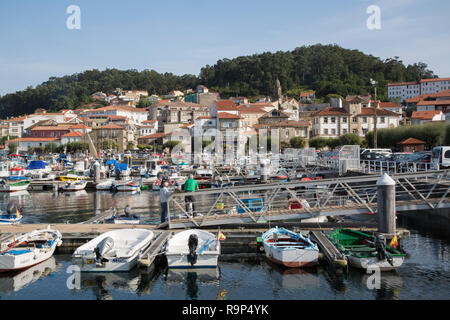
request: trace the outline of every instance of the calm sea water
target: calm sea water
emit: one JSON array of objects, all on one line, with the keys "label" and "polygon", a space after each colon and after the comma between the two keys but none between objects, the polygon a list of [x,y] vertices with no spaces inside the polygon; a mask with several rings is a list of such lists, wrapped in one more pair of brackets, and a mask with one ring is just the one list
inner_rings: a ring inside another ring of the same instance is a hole
[{"label": "calm sea water", "polygon": [[[266,261],[263,256],[238,262],[220,261],[218,269],[208,270],[182,271],[160,270],[152,277],[143,270],[135,269],[128,273],[82,274],[80,289],[69,289],[66,282],[72,274],[66,272],[71,263],[70,254],[57,254],[45,262],[17,274],[0,275],[0,299],[121,299],[179,299],[184,300],[201,299],[237,299],[241,300],[262,299],[415,299],[450,299],[450,267],[449,260],[450,242],[430,235],[412,230],[411,236],[402,240],[403,245],[409,256],[397,272],[382,272],[381,277],[381,288],[372,290],[367,288],[367,281],[369,276],[358,270],[350,269],[348,273],[339,276],[329,272],[323,266],[308,270],[290,269],[282,269]],[[0,209],[4,210],[8,202],[14,197],[24,209],[24,223],[43,222],[79,222],[92,217],[94,209],[103,210],[112,206],[123,208],[128,204],[146,219],[149,224],[159,220],[159,204],[157,194],[146,191],[137,195],[121,194],[112,195],[108,193],[53,194],[49,192],[32,192],[19,195],[0,195]]]}]

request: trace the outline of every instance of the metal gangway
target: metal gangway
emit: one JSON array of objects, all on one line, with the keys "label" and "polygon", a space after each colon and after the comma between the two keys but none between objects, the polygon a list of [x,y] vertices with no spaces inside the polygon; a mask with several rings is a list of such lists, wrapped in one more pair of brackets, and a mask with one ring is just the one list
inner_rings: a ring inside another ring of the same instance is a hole
[{"label": "metal gangway", "polygon": [[[294,219],[298,220],[323,216],[334,216],[367,213],[375,213],[377,209],[377,192],[376,183],[381,175],[374,175],[305,181],[271,183],[202,190],[192,193],[173,193],[169,199],[169,228],[184,228],[246,223],[258,223]],[[402,173],[390,176],[396,181],[396,201],[397,211],[438,209],[450,207],[450,198],[447,197],[450,190],[450,170],[409,173]],[[196,217],[189,202],[186,207],[185,196],[193,196],[197,215]]]}]

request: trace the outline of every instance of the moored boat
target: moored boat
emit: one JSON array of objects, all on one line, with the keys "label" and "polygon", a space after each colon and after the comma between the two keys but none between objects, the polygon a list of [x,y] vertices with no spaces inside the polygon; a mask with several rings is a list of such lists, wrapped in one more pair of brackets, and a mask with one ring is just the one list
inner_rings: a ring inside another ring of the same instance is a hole
[{"label": "moored boat", "polygon": [[281,227],[276,227],[270,229],[262,234],[262,241],[266,256],[270,261],[288,267],[312,267],[318,264],[319,249],[316,244],[312,242],[309,238]]},{"label": "moored boat", "polygon": [[31,182],[28,178],[17,176],[10,176],[0,180],[0,192],[10,192],[26,190],[30,184]]},{"label": "moored boat", "polygon": [[107,180],[97,184],[96,187],[97,190],[112,190],[115,185],[115,183],[113,179],[109,179]]},{"label": "moored boat", "polygon": [[169,268],[213,268],[217,267],[218,258],[221,251],[221,246],[218,236],[206,231],[197,229],[192,229],[177,233],[170,238],[167,243],[166,246],[165,254],[167,258]]},{"label": "moored boat", "polygon": [[401,266],[406,256],[406,254],[401,250],[384,243],[384,239],[380,235],[375,236],[359,231],[341,228],[328,235],[330,240],[347,258],[351,266],[362,269],[377,268],[381,271],[387,271],[395,269]]},{"label": "moored boat", "polygon": [[152,231],[144,229],[120,229],[104,233],[76,249],[72,256],[74,264],[79,265],[82,272],[105,272],[128,271],[137,265],[137,261],[144,250],[148,247],[152,240],[154,235]]},{"label": "moored boat", "polygon": [[5,272],[23,269],[30,267],[48,259],[52,256],[57,246],[62,245],[62,237],[59,231],[48,228],[47,229],[35,230],[19,237],[6,244],[6,249],[2,249],[0,252],[0,272]]},{"label": "moored boat", "polygon": [[141,186],[140,182],[135,180],[131,180],[115,185],[114,188],[118,191],[135,191],[140,190]]},{"label": "moored boat", "polygon": [[16,206],[12,204],[12,201],[8,206],[6,212],[1,214],[0,215],[0,225],[5,224],[15,224],[20,223],[23,217],[22,216],[20,212]]},{"label": "moored boat", "polygon": [[124,214],[122,215],[118,215],[116,210],[114,207],[114,213],[111,217],[104,220],[105,223],[124,224],[139,224],[140,222],[140,216],[132,214],[131,214],[129,205],[127,205],[124,210]]},{"label": "moored boat", "polygon": [[84,190],[87,184],[87,181],[83,181],[79,180],[77,181],[69,181],[61,187],[63,191],[77,191]]}]

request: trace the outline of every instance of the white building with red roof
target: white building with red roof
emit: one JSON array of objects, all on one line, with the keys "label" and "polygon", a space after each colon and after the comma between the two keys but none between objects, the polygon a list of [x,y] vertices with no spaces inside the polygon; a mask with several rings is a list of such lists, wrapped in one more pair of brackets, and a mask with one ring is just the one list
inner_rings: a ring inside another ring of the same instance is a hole
[{"label": "white building with red roof", "polygon": [[389,83],[387,87],[388,89],[388,98],[393,99],[400,98],[403,102],[414,97],[425,94],[434,94],[446,90],[450,90],[450,78],[434,78],[432,79],[423,79],[419,81],[412,82],[394,83]]},{"label": "white building with red roof", "polygon": [[445,114],[440,110],[436,110],[432,111],[431,110],[427,111],[414,111],[411,116],[412,124],[423,124],[428,122],[437,121],[445,121]]}]

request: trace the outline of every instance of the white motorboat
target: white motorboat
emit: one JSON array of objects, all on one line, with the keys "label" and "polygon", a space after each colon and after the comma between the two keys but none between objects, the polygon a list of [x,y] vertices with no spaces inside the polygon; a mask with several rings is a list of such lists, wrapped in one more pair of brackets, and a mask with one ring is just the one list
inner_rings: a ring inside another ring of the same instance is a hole
[{"label": "white motorboat", "polygon": [[311,267],[317,265],[318,263],[319,250],[317,245],[311,242],[310,238],[302,236],[300,233],[293,232],[284,228],[275,227],[270,229],[262,234],[262,240],[266,256],[269,260],[281,265],[288,267]]},{"label": "white motorboat", "polygon": [[97,190],[112,190],[114,185],[115,185],[115,181],[113,179],[109,179],[107,180],[97,184],[96,187]]},{"label": "white motorboat", "polygon": [[170,238],[167,243],[166,246],[165,254],[167,258],[169,268],[203,268],[208,267],[213,268],[217,267],[218,258],[220,254],[221,248],[220,242],[217,236],[209,232],[198,229],[192,229],[177,233]]},{"label": "white motorboat", "polygon": [[53,254],[57,246],[62,245],[62,237],[60,231],[47,228],[48,229],[36,230],[19,237],[5,244],[5,247],[0,250],[0,272],[5,272],[23,269],[33,266],[50,258]]},{"label": "white motorboat", "polygon": [[121,215],[117,214],[117,211],[115,207],[113,210],[114,214],[110,217],[105,219],[104,221],[105,223],[124,224],[139,224],[140,222],[140,216],[132,214],[131,214],[129,205],[127,205],[124,210],[124,214]]},{"label": "white motorboat", "polygon": [[63,191],[79,191],[84,190],[87,184],[87,181],[77,180],[79,181],[69,181],[61,187]]},{"label": "white motorboat", "polygon": [[154,236],[154,232],[144,229],[120,229],[104,233],[76,249],[73,255],[73,263],[79,265],[82,272],[104,272],[127,271],[131,270],[136,264],[140,256],[150,244]]}]

